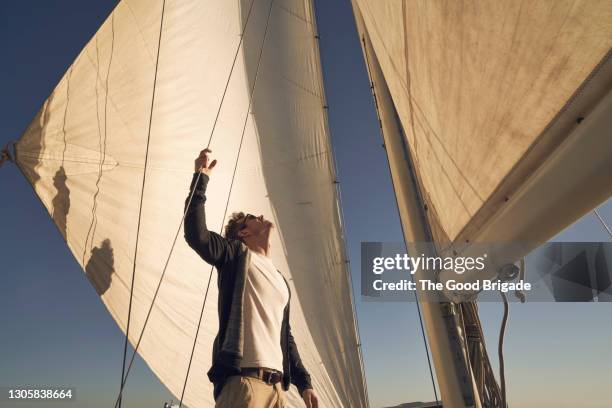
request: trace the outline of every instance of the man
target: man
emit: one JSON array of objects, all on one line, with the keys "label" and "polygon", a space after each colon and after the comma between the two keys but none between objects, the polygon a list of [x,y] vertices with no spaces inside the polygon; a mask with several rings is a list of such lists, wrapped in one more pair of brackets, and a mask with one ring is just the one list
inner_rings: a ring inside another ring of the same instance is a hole
[{"label": "man", "polygon": [[[270,251],[269,237],[273,224],[262,216],[241,213],[234,213],[225,228],[225,237],[207,229],[205,217],[205,190],[216,161],[209,162],[208,154],[212,150],[204,149],[195,161],[195,171],[189,192],[194,191],[192,200],[186,211],[184,227],[186,241],[203,259],[217,268],[219,293],[218,302],[219,330],[213,345],[212,366],[207,375],[214,385],[214,396],[217,408],[261,408],[285,406],[284,391],[288,390],[290,383],[296,385],[307,407],[318,408],[318,402],[310,381],[310,376],[302,364],[289,324],[290,289],[287,283],[268,256]],[[189,203],[189,195],[184,206]]]}]

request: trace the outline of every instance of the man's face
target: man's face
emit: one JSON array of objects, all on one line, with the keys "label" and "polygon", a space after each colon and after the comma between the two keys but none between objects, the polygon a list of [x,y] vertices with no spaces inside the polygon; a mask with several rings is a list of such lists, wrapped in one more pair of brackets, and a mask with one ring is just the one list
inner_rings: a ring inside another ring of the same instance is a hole
[{"label": "man's face", "polygon": [[244,228],[240,231],[241,235],[246,236],[257,236],[266,233],[273,227],[273,223],[265,219],[263,215],[256,216],[248,213],[245,217],[243,224],[244,224]]}]

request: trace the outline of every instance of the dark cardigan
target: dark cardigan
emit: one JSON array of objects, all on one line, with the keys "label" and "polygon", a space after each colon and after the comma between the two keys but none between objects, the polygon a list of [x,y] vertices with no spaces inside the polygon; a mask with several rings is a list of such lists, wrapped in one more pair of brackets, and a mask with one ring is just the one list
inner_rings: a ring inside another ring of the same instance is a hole
[{"label": "dark cardigan", "polygon": [[[212,366],[208,372],[208,377],[214,385],[214,398],[217,399],[228,376],[240,374],[240,365],[243,352],[244,331],[243,312],[243,299],[247,272],[249,267],[250,251],[240,240],[229,240],[214,232],[207,229],[205,217],[205,192],[209,177],[202,173],[196,185],[198,173],[194,173],[190,188],[190,193],[196,187],[188,210],[189,194],[185,202],[186,214],[184,221],[184,232],[187,243],[208,263],[215,266],[218,272],[218,306],[219,330],[213,344]],[[291,382],[298,387],[300,394],[306,389],[311,388],[310,376],[301,361],[289,324],[289,300],[285,308],[281,329],[281,345],[283,357],[283,389],[287,391]]]}]

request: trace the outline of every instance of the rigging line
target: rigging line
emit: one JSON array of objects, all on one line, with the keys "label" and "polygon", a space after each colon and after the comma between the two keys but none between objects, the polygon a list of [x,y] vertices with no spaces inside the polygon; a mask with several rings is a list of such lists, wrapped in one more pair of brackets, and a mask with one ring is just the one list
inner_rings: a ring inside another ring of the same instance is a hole
[{"label": "rigging line", "polygon": [[[122,383],[120,394],[121,394],[126,382],[142,339],[151,314],[156,299],[165,276],[171,255],[174,248],[187,212],[185,211],[179,224],[168,256],[165,263],[164,267],[154,294],[138,340],[136,344]],[[190,195],[187,206],[187,209],[192,200],[195,189],[193,190]],[[234,60],[236,60],[243,39],[241,38]],[[226,83],[226,89],[228,88],[231,76],[231,71]],[[248,22],[248,16],[245,25],[245,29]],[[211,134],[209,141],[212,139],[212,132]],[[198,181],[201,174],[198,174]],[[114,406],[117,407],[117,402]],[[234,64],[233,63],[232,68],[233,70]]]},{"label": "rigging line", "polygon": [[155,95],[161,45],[165,8],[165,0],[163,0],[162,5],[158,43],[158,47],[155,67],[149,122],[148,129],[146,150],[140,201],[138,218],[133,267],[130,291],[130,296],[128,310],[128,316],[126,328],[123,356],[120,391],[115,406],[121,408],[122,398],[122,393],[125,382],[125,366],[127,354],[127,350],[129,339],[129,331],[131,316],[132,304],[138,251],[139,233],[141,221],[142,207],[146,178],[146,172],[152,124]]},{"label": "rigging line", "polygon": [[[415,292],[415,302],[419,319],[420,328],[426,354],[431,381],[435,399],[437,405],[440,405],[440,399],[438,398],[437,389],[435,383],[429,348],[425,332],[419,300],[417,295]],[[366,37],[362,34],[363,51],[366,64],[366,68],[370,81],[370,87],[374,101],[375,108],[379,123],[380,131],[383,136],[383,143],[384,141],[384,135],[381,116],[379,110],[378,100],[375,89],[370,67],[365,38]],[[398,213],[399,215],[399,204],[396,197],[396,202]],[[404,242],[406,242],[406,238],[402,227],[402,233],[404,238]],[[388,160],[389,171],[391,174],[391,166]],[[413,275],[411,274],[411,280],[414,281]],[[395,186],[393,186],[394,190],[395,193]]]},{"label": "rigging line", "polygon": [[605,230],[606,230],[608,234],[612,239],[612,232],[608,226],[603,218],[602,218],[597,209],[593,209],[593,212],[600,222]]},{"label": "rigging line", "polygon": [[[245,133],[253,98],[254,93],[259,73],[263,51],[264,50],[268,32],[270,18],[274,1],[275,0],[271,0],[266,22],[262,44],[259,55],[252,87],[250,92],[249,101],[246,113],[237,154],[227,199],[223,215],[223,219],[225,219],[228,209],[232,190],[235,179],[238,164]],[[181,397],[179,404],[179,408],[182,408],[183,399],[188,379],[199,332],[210,286],[214,267],[211,266],[207,285],[194,340]],[[199,172],[197,179],[202,175]],[[221,228],[221,233],[223,230],[223,225]],[[195,184],[197,186],[197,180]]]},{"label": "rigging line", "polygon": [[507,298],[505,294],[500,290],[500,294],[503,300],[504,306],[504,312],[500,329],[498,350],[499,362],[499,369],[501,392],[502,404],[502,408],[507,408],[506,390],[505,377],[505,371],[503,351],[503,344],[509,312],[509,306]]}]

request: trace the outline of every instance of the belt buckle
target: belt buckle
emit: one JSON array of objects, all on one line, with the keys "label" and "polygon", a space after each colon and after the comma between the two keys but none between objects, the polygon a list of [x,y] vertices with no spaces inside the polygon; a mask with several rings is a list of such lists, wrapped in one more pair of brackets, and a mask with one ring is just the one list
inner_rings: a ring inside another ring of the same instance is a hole
[{"label": "belt buckle", "polygon": [[270,385],[274,385],[274,384],[279,381],[275,381],[277,375],[278,375],[276,372],[267,370],[263,372],[262,379],[266,384]]}]

